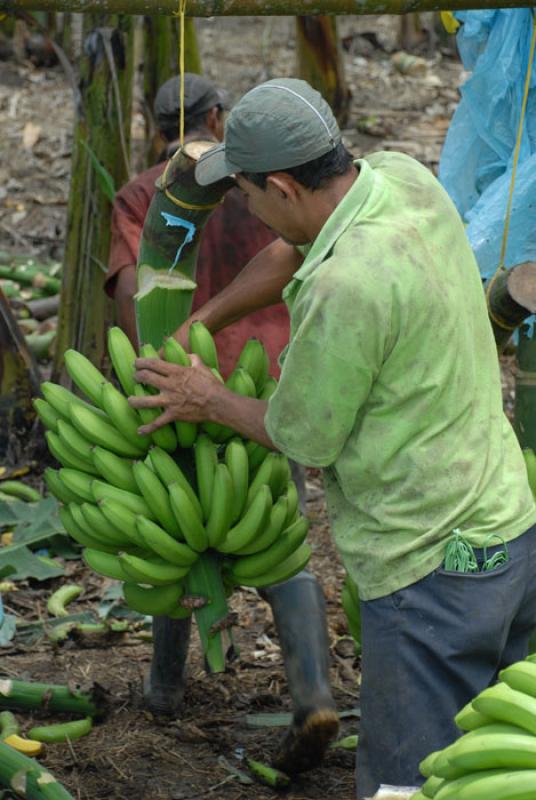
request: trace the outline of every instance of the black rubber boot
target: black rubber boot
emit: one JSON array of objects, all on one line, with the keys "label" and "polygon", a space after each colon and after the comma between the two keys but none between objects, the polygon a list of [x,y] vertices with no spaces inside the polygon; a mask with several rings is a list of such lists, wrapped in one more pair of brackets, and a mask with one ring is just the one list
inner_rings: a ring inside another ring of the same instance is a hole
[{"label": "black rubber boot", "polygon": [[173,716],[179,711],[184,697],[185,689],[186,665],[191,625],[191,616],[181,619],[171,619],[165,616],[153,617],[152,629],[153,633],[153,656],[150,671],[144,682],[144,698],[147,708],[156,715]]},{"label": "black rubber boot", "polygon": [[293,721],[282,742],[274,761],[276,767],[289,774],[294,774],[318,767],[331,740],[336,736],[339,726],[338,717],[329,682],[329,643],[325,613],[325,602],[321,588],[313,575],[304,571],[288,581],[261,591],[261,595],[271,606],[283,655],[288,685],[294,708]]}]

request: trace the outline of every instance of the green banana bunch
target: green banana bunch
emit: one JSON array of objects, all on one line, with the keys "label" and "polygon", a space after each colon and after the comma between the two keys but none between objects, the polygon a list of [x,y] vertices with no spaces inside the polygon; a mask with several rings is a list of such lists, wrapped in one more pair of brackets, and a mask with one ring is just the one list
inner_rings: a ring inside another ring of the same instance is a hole
[{"label": "green banana bunch", "polygon": [[417,795],[438,800],[526,800],[536,797],[536,664],[529,658],[524,661],[516,662],[499,673],[500,682],[484,690],[455,716],[456,724],[467,733],[441,751],[430,754],[420,765],[421,774],[427,779]]},{"label": "green banana bunch", "polygon": [[[108,334],[108,350],[121,390],[107,380],[83,355],[71,350],[65,356],[70,377],[90,402],[53,383],[42,384],[44,399],[35,400],[35,407],[45,428],[49,447],[61,467],[44,471],[47,488],[61,501],[60,518],[67,533],[81,546],[85,563],[98,574],[123,582],[125,603],[140,613],[181,618],[192,613],[184,594],[208,598],[206,604],[195,609],[206,657],[219,670],[223,662],[212,627],[228,614],[225,596],[237,585],[261,587],[286,580],[305,567],[312,550],[305,542],[309,522],[299,514],[297,490],[286,458],[256,443],[243,440],[225,426],[182,422],[165,426],[150,436],[141,436],[137,430],[160,414],[159,409],[133,410],[126,398],[155,392],[135,382],[135,351],[124,333],[113,327]],[[228,389],[245,397],[269,399],[278,385],[269,375],[269,359],[261,343],[253,339],[245,345],[235,368],[227,380]],[[191,352],[197,353],[219,379],[217,351],[212,336],[202,323],[193,323],[189,335]],[[163,345],[165,360],[183,367],[191,366],[190,355],[171,337]],[[140,350],[141,356],[158,358],[157,350],[146,344]]]}]

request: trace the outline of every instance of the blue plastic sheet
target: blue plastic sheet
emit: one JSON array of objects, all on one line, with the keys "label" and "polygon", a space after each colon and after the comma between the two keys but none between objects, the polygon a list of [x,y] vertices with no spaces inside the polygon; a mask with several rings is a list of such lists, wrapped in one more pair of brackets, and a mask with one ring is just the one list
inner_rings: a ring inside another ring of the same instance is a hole
[{"label": "blue plastic sheet", "polygon": [[[457,35],[458,48],[465,68],[472,73],[461,89],[461,100],[453,118],[441,156],[439,178],[453,200],[467,226],[466,230],[483,278],[490,278],[498,267],[511,177],[513,158],[520,116],[533,27],[531,9],[510,9],[455,12],[455,16],[462,24]],[[527,260],[536,260],[536,66],[533,67],[514,193],[505,263],[508,268]]]}]

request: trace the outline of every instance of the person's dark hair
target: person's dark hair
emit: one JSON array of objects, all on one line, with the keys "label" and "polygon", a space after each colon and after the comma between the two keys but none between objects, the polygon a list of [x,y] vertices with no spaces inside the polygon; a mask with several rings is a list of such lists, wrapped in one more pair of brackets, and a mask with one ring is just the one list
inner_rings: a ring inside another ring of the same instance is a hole
[{"label": "person's dark hair", "polygon": [[[210,109],[197,114],[191,115],[185,113],[184,130],[185,135],[189,134],[198,130],[202,130],[206,128],[207,115]],[[169,142],[176,140],[179,136],[179,125],[177,120],[177,124],[170,128],[162,129],[160,131],[165,140]],[[218,112],[219,117],[223,112],[223,107],[217,104]]]},{"label": "person's dark hair", "polygon": [[[296,167],[283,169],[278,171],[291,175],[295,180],[306,188],[314,191],[324,186],[335,177],[347,174],[351,167],[353,161],[353,157],[341,142],[335,148],[322,156]],[[275,171],[265,173],[251,173],[245,172],[240,174],[245,178],[264,191],[266,187],[267,177]]]}]

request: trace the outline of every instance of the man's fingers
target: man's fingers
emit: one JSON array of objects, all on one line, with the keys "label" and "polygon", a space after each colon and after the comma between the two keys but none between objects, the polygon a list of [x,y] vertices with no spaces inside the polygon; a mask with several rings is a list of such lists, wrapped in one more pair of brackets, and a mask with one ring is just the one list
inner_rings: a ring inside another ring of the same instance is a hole
[{"label": "man's fingers", "polygon": [[206,366],[200,357],[196,354],[189,354],[190,359],[191,363],[191,366],[196,367],[201,367]]},{"label": "man's fingers", "polygon": [[135,382],[142,384],[149,385],[158,389],[161,390],[168,385],[169,375],[163,374],[153,371],[150,369],[139,369],[134,374]]},{"label": "man's fingers", "polygon": [[151,423],[143,426],[138,429],[138,432],[143,435],[152,433],[158,429],[166,424],[174,421],[173,414],[167,410],[158,417]]},{"label": "man's fingers", "polygon": [[150,370],[155,373],[165,376],[176,370],[175,369],[179,365],[173,365],[161,359],[137,358],[134,363],[135,367],[138,371],[145,369]]},{"label": "man's fingers", "polygon": [[136,397],[138,396],[132,396],[128,398],[129,405],[134,408],[155,408],[164,406],[166,399],[164,395],[160,394],[156,395],[151,395]]}]

